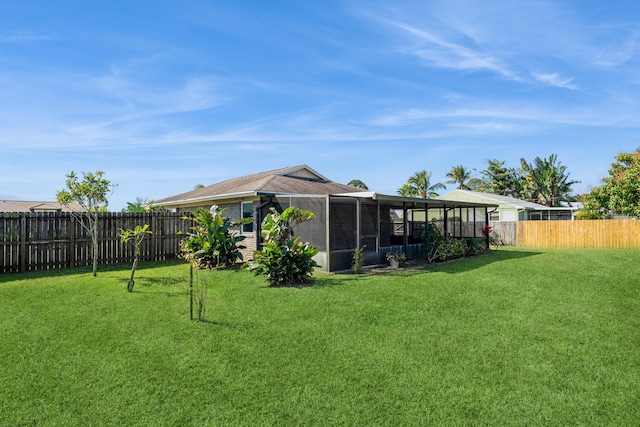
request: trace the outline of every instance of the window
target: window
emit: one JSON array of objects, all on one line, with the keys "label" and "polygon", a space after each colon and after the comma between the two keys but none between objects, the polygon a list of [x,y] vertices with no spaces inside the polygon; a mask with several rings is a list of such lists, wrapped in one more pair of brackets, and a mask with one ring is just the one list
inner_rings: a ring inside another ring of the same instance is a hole
[{"label": "window", "polygon": [[[253,218],[254,213],[253,210],[253,202],[242,202],[241,205],[242,214],[242,218]],[[253,222],[242,225],[242,233],[253,233]]]}]

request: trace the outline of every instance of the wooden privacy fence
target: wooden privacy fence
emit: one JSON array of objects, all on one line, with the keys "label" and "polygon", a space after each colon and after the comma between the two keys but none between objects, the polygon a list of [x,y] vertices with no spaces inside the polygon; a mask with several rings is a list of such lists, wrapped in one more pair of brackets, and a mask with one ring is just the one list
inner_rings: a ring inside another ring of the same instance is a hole
[{"label": "wooden privacy fence", "polygon": [[640,220],[559,220],[555,221],[517,221],[516,246],[537,247],[591,248],[632,249],[640,249]]},{"label": "wooden privacy fence", "polygon": [[[8,273],[67,268],[91,264],[92,242],[88,232],[68,213],[0,213],[0,272]],[[154,213],[104,213],[99,216],[99,240],[98,263],[103,264],[131,261],[135,255],[133,245],[120,242],[120,229],[133,229],[138,225],[149,224],[152,235],[147,236],[140,247],[141,251],[139,258],[143,260],[165,260],[177,256],[179,242],[184,237],[178,233],[188,231],[192,223],[181,218],[181,214],[165,212]]]},{"label": "wooden privacy fence", "polygon": [[489,225],[492,227],[492,232],[499,236],[504,245],[508,246],[512,246],[516,245],[516,221],[490,221]]}]

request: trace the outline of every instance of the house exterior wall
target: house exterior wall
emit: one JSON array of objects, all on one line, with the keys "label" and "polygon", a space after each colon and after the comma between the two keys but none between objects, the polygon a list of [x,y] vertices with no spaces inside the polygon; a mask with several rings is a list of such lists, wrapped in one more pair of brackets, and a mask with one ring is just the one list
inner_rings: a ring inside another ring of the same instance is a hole
[{"label": "house exterior wall", "polygon": [[511,208],[513,207],[507,207],[501,206],[499,207],[500,211],[500,221],[505,221],[507,222],[520,220],[524,220],[526,218],[523,218],[519,217],[517,209]]}]

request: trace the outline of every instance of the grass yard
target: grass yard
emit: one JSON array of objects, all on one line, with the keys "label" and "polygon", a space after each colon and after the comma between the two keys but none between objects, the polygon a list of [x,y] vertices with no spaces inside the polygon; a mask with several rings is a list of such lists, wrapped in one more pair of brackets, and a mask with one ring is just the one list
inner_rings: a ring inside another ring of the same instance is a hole
[{"label": "grass yard", "polygon": [[638,425],[640,415],[640,251],[535,249],[509,248],[479,257],[427,268],[375,276],[318,274],[315,287],[273,289],[248,272],[214,272],[205,322],[190,321],[187,288],[189,269],[185,263],[140,264],[134,293],[125,292],[130,266],[101,266],[95,279],[86,268],[40,274],[5,275],[0,277],[0,426],[182,425],[325,425],[617,425]]}]

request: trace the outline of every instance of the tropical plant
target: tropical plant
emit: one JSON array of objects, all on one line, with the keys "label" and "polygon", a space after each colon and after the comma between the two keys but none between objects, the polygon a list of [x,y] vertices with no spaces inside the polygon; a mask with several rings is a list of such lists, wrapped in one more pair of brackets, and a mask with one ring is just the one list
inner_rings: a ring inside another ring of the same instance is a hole
[{"label": "tropical plant", "polygon": [[450,179],[444,183],[447,184],[457,184],[457,189],[468,190],[473,190],[478,188],[481,184],[481,180],[474,177],[475,169],[469,169],[461,165],[453,167],[446,175]]},{"label": "tropical plant", "polygon": [[163,207],[154,205],[154,201],[152,200],[150,201],[146,198],[137,197],[135,202],[127,202],[127,207],[122,210],[124,212],[141,213],[145,213],[158,211],[163,209]]},{"label": "tropical plant", "polygon": [[352,267],[355,274],[359,274],[363,271],[364,261],[365,261],[364,254],[364,249],[366,248],[366,244],[355,249],[353,257],[353,262]]},{"label": "tropical plant", "polygon": [[90,235],[92,243],[92,273],[95,278],[97,274],[98,250],[99,214],[106,211],[108,204],[108,197],[114,191],[116,186],[108,180],[104,178],[104,172],[98,170],[95,172],[82,172],[82,181],[73,171],[66,175],[66,188],[56,193],[57,202],[64,205],[70,210],[72,215]]},{"label": "tropical plant", "polygon": [[423,169],[422,171],[414,173],[408,180],[407,183],[403,184],[398,190],[398,192],[401,196],[410,197],[432,198],[438,196],[437,190],[446,188],[445,184],[439,183],[432,184],[430,183],[432,173]]},{"label": "tropical plant", "polygon": [[241,250],[245,247],[238,244],[246,237],[237,233],[236,229],[243,224],[251,222],[252,218],[241,219],[234,222],[229,218],[222,215],[227,209],[214,205],[208,210],[201,208],[182,219],[193,221],[196,224],[188,235],[180,244],[181,256],[198,269],[209,269],[232,266],[238,261],[243,261]]},{"label": "tropical plant", "polygon": [[366,184],[362,181],[358,179],[354,179],[350,181],[349,181],[347,185],[351,186],[365,190],[368,190],[368,188]]},{"label": "tropical plant", "polygon": [[304,284],[310,281],[314,268],[318,266],[313,258],[319,251],[307,242],[300,242],[300,238],[294,236],[294,229],[300,224],[315,218],[315,214],[309,211],[303,210],[291,205],[281,213],[272,207],[262,223],[261,237],[264,241],[262,251],[254,251],[254,260],[245,264],[245,268],[254,271],[254,275],[264,275],[271,286],[288,286]]},{"label": "tropical plant", "polygon": [[130,278],[128,282],[127,291],[132,292],[134,285],[134,275],[138,264],[140,252],[140,245],[146,236],[152,234],[147,223],[142,226],[138,225],[133,229],[121,229],[120,232],[121,242],[124,243],[130,242],[134,247],[134,258],[131,271]]},{"label": "tropical plant", "polygon": [[584,197],[585,209],[590,216],[601,217],[612,212],[615,212],[636,217],[640,217],[640,148],[632,153],[621,152],[615,158],[616,162],[612,163],[608,176],[602,180],[603,185],[592,189],[590,193]]},{"label": "tropical plant", "polygon": [[488,249],[492,246],[496,249],[503,244],[501,236],[493,229],[493,227],[488,224],[485,224],[482,229],[482,233],[488,241],[489,246]]},{"label": "tropical plant", "polygon": [[551,154],[548,159],[536,157],[530,165],[523,157],[521,161],[522,168],[525,175],[525,191],[526,199],[546,206],[553,207],[560,206],[562,201],[567,201],[572,199],[572,185],[579,183],[581,181],[569,181],[569,175],[566,171],[567,167],[557,161],[557,154]]}]

